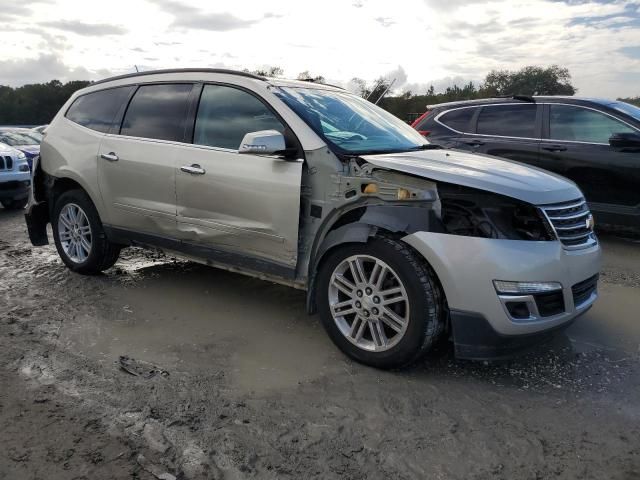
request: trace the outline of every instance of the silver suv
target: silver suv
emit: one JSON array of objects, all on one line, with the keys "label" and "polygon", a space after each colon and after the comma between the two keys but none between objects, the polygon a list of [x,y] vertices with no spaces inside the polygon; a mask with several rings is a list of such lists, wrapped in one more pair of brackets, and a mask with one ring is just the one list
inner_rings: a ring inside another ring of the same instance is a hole
[{"label": "silver suv", "polygon": [[192,69],[148,72],[99,81],[73,95],[48,127],[34,171],[34,189],[26,219],[32,244],[47,244],[47,223],[51,223],[55,245],[64,263],[75,272],[92,275],[113,266],[122,247],[133,245],[157,247],[203,263],[306,290],[309,313],[318,310],[328,334],[340,349],[358,361],[382,368],[405,366],[429,350],[439,338],[451,337],[458,357],[479,359],[503,356],[574,320],[595,302],[600,250],[590,214],[579,189],[570,181],[545,171],[491,157],[443,149],[430,144],[406,124],[367,101],[338,88],[306,82],[270,79],[234,71]]}]

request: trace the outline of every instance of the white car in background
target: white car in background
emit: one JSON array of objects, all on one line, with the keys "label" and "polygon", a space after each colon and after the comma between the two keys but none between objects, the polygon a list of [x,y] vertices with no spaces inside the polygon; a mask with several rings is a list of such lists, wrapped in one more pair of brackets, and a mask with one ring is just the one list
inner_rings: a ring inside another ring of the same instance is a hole
[{"label": "white car in background", "polygon": [[5,209],[22,209],[27,205],[30,190],[31,180],[30,168],[25,154],[18,150],[0,142],[0,202]]}]

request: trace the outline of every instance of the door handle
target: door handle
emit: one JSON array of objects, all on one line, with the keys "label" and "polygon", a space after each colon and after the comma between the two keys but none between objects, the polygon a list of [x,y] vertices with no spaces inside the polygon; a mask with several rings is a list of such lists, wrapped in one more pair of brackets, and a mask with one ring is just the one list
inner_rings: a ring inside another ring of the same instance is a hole
[{"label": "door handle", "polygon": [[102,159],[104,159],[111,162],[114,162],[119,160],[119,158],[114,152],[111,152],[107,153],[103,153],[100,155]]},{"label": "door handle", "polygon": [[203,175],[207,172],[200,165],[196,164],[193,164],[188,166],[183,166],[179,169],[184,172],[195,175]]},{"label": "door handle", "polygon": [[553,145],[546,147],[542,147],[542,149],[551,152],[555,152],[566,151],[567,149],[566,147],[559,145]]},{"label": "door handle", "polygon": [[470,146],[477,147],[485,144],[485,142],[478,140],[474,140],[465,142],[463,142]]}]

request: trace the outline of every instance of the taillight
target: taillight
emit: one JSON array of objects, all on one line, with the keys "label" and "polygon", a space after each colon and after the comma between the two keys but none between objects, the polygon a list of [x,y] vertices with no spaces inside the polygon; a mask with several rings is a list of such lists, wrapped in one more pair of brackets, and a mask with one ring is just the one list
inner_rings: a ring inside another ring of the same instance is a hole
[{"label": "taillight", "polygon": [[416,128],[419,124],[430,112],[428,109],[427,111],[417,118],[411,125],[414,128]]},{"label": "taillight", "polygon": [[425,137],[429,136],[431,132],[432,131],[422,130],[418,130],[418,134],[419,133]]}]

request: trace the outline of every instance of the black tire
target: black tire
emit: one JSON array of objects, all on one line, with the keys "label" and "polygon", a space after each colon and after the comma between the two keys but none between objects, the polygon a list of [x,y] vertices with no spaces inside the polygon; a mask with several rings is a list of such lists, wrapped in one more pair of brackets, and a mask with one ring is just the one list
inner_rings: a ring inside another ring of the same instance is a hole
[{"label": "black tire", "polygon": [[18,210],[23,209],[27,206],[28,202],[28,198],[22,198],[24,199],[10,200],[4,200],[0,202],[5,209],[12,210]]},{"label": "black tire", "polygon": [[[347,244],[331,251],[323,261],[319,269],[316,286],[316,299],[322,322],[331,339],[345,354],[361,363],[378,368],[397,368],[409,365],[427,353],[438,340],[444,330],[445,324],[443,298],[435,273],[424,260],[407,245],[390,237],[375,237],[365,244]],[[405,288],[409,303],[408,325],[404,334],[397,344],[387,350],[376,352],[360,348],[346,338],[334,320],[330,310],[329,287],[334,270],[346,259],[354,255],[366,255],[381,260],[394,270]]]},{"label": "black tire", "polygon": [[[113,266],[118,259],[121,247],[111,242],[107,238],[97,211],[92,201],[83,190],[68,190],[55,199],[51,224],[56,248],[62,260],[69,269],[77,273],[88,275],[95,275]],[[78,205],[86,214],[91,230],[91,251],[85,260],[79,263],[70,258],[62,247],[60,237],[58,222],[61,210],[68,204]]]}]

